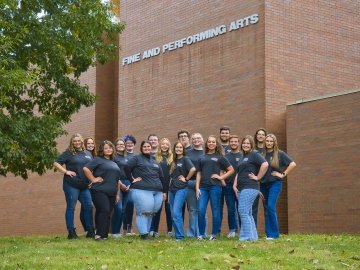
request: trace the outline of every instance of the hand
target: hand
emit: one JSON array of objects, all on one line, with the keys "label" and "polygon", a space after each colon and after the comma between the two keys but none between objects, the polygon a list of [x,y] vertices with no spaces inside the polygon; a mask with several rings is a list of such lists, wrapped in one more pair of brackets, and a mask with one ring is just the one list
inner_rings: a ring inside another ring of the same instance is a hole
[{"label": "hand", "polygon": [[283,177],[284,179],[285,175],[276,171],[273,171],[271,174],[271,175],[282,179]]},{"label": "hand", "polygon": [[117,204],[120,200],[120,193],[117,193],[116,196],[116,202]]},{"label": "hand", "polygon": [[255,173],[251,173],[247,175],[249,176],[248,177],[253,180],[258,181],[261,179],[258,179],[257,175],[253,174]]},{"label": "hand", "polygon": [[220,181],[222,181],[223,180],[220,175],[216,174],[212,174],[211,177],[212,179],[216,179]]},{"label": "hand", "polygon": [[198,200],[201,195],[201,193],[200,189],[196,189],[196,197]]},{"label": "hand", "polygon": [[233,186],[233,189],[235,193],[237,199],[238,195],[238,190],[236,186]]},{"label": "hand", "polygon": [[186,182],[186,178],[182,175],[181,174],[178,178],[178,180],[183,181],[181,182]]},{"label": "hand", "polygon": [[135,183],[140,181],[143,179],[140,177],[135,178],[133,179],[133,183]]},{"label": "hand", "polygon": [[76,176],[76,173],[73,171],[69,171],[67,170],[64,174],[69,176],[72,177]]},{"label": "hand", "polygon": [[101,177],[97,177],[93,179],[92,183],[95,184],[93,183],[98,183],[103,182],[103,178]]}]

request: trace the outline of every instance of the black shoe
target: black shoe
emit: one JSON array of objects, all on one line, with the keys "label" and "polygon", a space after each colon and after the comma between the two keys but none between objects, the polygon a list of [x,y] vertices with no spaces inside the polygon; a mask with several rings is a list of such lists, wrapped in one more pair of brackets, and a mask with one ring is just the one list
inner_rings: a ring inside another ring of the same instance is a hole
[{"label": "black shoe", "polygon": [[102,237],[98,235],[95,235],[94,238],[95,241],[103,241],[109,239],[106,237]]},{"label": "black shoe", "polygon": [[76,233],[76,229],[74,227],[72,230],[71,228],[68,232],[68,239],[72,239],[72,240],[76,239],[80,239],[79,238]]},{"label": "black shoe", "polygon": [[89,229],[86,235],[86,238],[94,238],[95,237],[95,233],[94,229],[91,229],[90,231]]},{"label": "black shoe", "polygon": [[150,240],[149,234],[148,233],[146,234],[141,234],[140,237],[141,239],[146,240]]}]

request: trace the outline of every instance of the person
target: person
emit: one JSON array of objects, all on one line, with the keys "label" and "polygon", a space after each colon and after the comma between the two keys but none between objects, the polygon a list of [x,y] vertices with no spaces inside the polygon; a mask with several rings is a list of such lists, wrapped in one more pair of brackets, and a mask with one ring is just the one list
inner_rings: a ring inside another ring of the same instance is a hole
[{"label": "person", "polygon": [[[229,232],[227,236],[229,238],[234,238],[238,229],[238,222],[240,222],[240,218],[238,218],[237,209],[237,201],[236,196],[233,190],[233,185],[235,177],[235,173],[228,177],[225,181],[227,186],[222,187],[223,191],[222,193],[224,197],[221,198],[221,210],[225,200],[227,206],[228,212],[228,220]],[[230,152],[225,154],[225,156],[233,167],[235,171],[242,156],[239,147],[240,143],[238,135],[230,135],[229,142],[231,150]],[[240,228],[240,223],[239,226]]]},{"label": "person", "polygon": [[93,207],[90,192],[88,188],[89,182],[84,173],[82,167],[90,161],[92,157],[86,153],[83,138],[79,133],[76,133],[71,136],[69,145],[66,150],[58,158],[54,163],[54,168],[64,174],[63,179],[63,189],[66,201],[66,210],[65,215],[66,225],[68,232],[68,239],[78,239],[78,238],[74,224],[74,215],[77,201],[79,200],[82,205],[85,229],[87,232],[86,237],[94,237],[94,228],[92,216],[92,211]]},{"label": "person", "polygon": [[[267,130],[263,128],[258,128],[260,129],[256,130],[254,137],[255,146],[255,150],[257,151],[264,156],[265,152],[265,137],[267,134]],[[258,195],[254,201],[252,208],[253,217],[254,219],[255,225],[257,228],[257,220],[258,214],[259,200],[260,196]]]},{"label": "person", "polygon": [[171,182],[169,190],[169,199],[175,235],[175,240],[184,240],[185,238],[184,232],[183,213],[183,207],[185,203],[188,191],[187,184],[196,170],[190,159],[186,155],[185,148],[181,142],[174,143],[173,153],[174,151],[174,158],[171,164],[170,172]]},{"label": "person", "polygon": [[117,164],[113,161],[115,154],[115,148],[111,141],[105,140],[100,144],[97,155],[95,158],[85,165],[83,169],[85,174],[90,181],[90,189],[93,203],[95,207],[95,220],[96,234],[94,238],[96,240],[105,240],[107,239],[110,227],[110,217],[116,202],[120,197],[120,191],[118,187],[118,181],[121,176],[121,171]]},{"label": "person", "polygon": [[[199,237],[198,216],[198,208],[196,194],[196,171],[192,176],[188,182],[187,188],[188,190],[186,200],[187,209],[189,214],[189,224],[187,233],[187,237]],[[186,155],[191,161],[194,165],[197,171],[199,165],[199,159],[204,153],[203,147],[204,141],[202,135],[199,133],[192,133],[191,138],[192,144],[190,150],[186,151]]]},{"label": "person", "polygon": [[[155,160],[161,167],[163,173],[164,179],[163,185],[165,190],[169,190],[170,178],[170,166],[173,161],[173,153],[171,149],[171,145],[170,140],[166,138],[162,138],[160,141],[160,148],[158,148],[158,151],[155,156]],[[157,237],[159,236],[159,231],[158,233],[161,215],[162,205],[159,210],[152,219],[152,223],[150,229],[150,236]],[[166,200],[164,202],[166,216],[167,232],[167,236],[170,237],[172,236],[172,218],[170,206],[168,199],[168,196],[166,196]]]},{"label": "person", "polygon": [[149,239],[149,233],[153,215],[160,209],[162,202],[166,197],[167,190],[163,189],[163,175],[161,167],[151,156],[151,144],[147,141],[143,141],[140,146],[141,153],[130,158],[125,166],[125,170],[127,177],[131,182],[130,192],[136,211],[136,222],[138,231],[142,239]]},{"label": "person", "polygon": [[221,146],[223,147],[224,151],[225,154],[230,152],[231,150],[229,142],[230,138],[230,134],[231,130],[229,126],[222,126],[220,129],[220,136]]},{"label": "person", "polygon": [[241,150],[243,155],[239,162],[236,173],[233,188],[238,200],[238,210],[241,221],[240,234],[239,241],[254,241],[258,239],[257,231],[252,213],[252,206],[255,199],[259,194],[259,182],[266,172],[268,167],[268,164],[261,154],[254,150],[255,148],[255,143],[253,137],[248,135],[241,140]]},{"label": "person", "polygon": [[[134,204],[132,200],[131,196],[127,196],[126,204],[122,206],[125,208],[125,212],[123,218],[123,231],[124,231],[126,235],[135,235],[132,231],[133,216],[134,210]],[[134,149],[136,144],[136,139],[133,135],[129,134],[126,135],[122,137],[125,143],[125,148],[126,152],[125,155],[127,158],[127,160],[131,158],[131,157],[135,155]],[[124,182],[125,186],[131,185],[130,180]]]},{"label": "person", "polygon": [[127,160],[127,156],[125,156],[125,143],[123,139],[119,138],[114,141],[116,152],[114,157],[114,161],[118,166],[120,168],[121,174],[118,185],[119,185],[121,197],[115,205],[111,221],[111,225],[112,237],[117,238],[121,237],[120,231],[122,226],[129,193],[130,183],[125,174],[124,168],[126,164]]},{"label": "person", "polygon": [[261,193],[262,193],[264,198],[263,203],[265,218],[265,229],[266,239],[270,240],[279,238],[279,228],[277,216],[276,205],[282,189],[282,181],[293,169],[296,165],[292,158],[282,151],[279,148],[276,136],[273,134],[268,134],[265,139],[265,145],[266,151],[265,158],[269,164],[268,170],[265,176],[261,181],[260,186]]},{"label": "person", "polygon": [[150,142],[152,150],[151,148],[151,154],[154,158],[157,152],[158,152],[159,140],[158,136],[155,134],[150,134],[148,137],[148,141]]},{"label": "person", "polygon": [[191,148],[190,139],[190,135],[189,131],[188,131],[184,129],[180,130],[179,130],[177,134],[178,139],[184,146],[186,151],[190,150]]},{"label": "person", "polygon": [[[85,152],[88,153],[93,159],[96,155],[96,147],[95,140],[91,137],[86,137],[84,140]],[[86,229],[86,225],[85,221],[83,205],[81,205],[80,216],[80,220],[82,225],[84,229],[84,231],[88,231]],[[93,217],[92,215],[92,219],[93,221]]]},{"label": "person", "polygon": [[87,137],[84,139],[85,151],[85,152],[89,154],[93,158],[97,156],[96,149],[96,145],[95,140],[91,137]]},{"label": "person", "polygon": [[[196,195],[198,200],[199,218],[199,235],[198,239],[201,240],[204,238],[206,222],[205,217],[208,203],[210,198],[212,214],[212,233],[208,240],[216,240],[216,236],[219,230],[220,224],[220,208],[221,186],[225,186],[225,179],[235,172],[229,161],[223,156],[223,150],[219,141],[214,135],[210,135],[206,141],[205,146],[205,154],[199,160],[199,166],[196,178]],[[225,170],[225,174],[221,172]]]}]

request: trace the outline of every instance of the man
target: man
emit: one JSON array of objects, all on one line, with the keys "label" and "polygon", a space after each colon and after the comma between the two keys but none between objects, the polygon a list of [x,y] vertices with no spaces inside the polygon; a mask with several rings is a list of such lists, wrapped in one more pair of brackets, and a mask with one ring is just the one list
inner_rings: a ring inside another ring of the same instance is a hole
[{"label": "man", "polygon": [[230,152],[231,150],[230,146],[229,145],[230,131],[230,127],[228,126],[222,126],[220,129],[220,138],[221,144],[224,150],[225,154]]},{"label": "man", "polygon": [[[196,171],[188,183],[188,192],[186,200],[187,204],[187,208],[189,213],[189,225],[187,235],[189,237],[199,237],[198,220],[198,211],[196,195],[195,187],[196,179]],[[199,163],[199,158],[204,154],[203,145],[204,141],[202,135],[199,133],[194,133],[191,137],[192,143],[192,147],[190,147],[190,150],[186,151],[186,156],[190,158],[196,169],[198,169]]]},{"label": "man", "polygon": [[159,143],[159,139],[157,135],[155,134],[150,134],[148,137],[148,141],[150,142],[151,146],[151,156],[155,157],[156,154],[158,150]]},{"label": "man", "polygon": [[237,213],[237,200],[236,195],[233,190],[233,185],[236,174],[237,167],[242,155],[239,148],[240,143],[238,135],[231,135],[229,139],[229,144],[231,151],[225,155],[225,156],[233,167],[235,171],[234,174],[225,180],[226,186],[222,187],[221,208],[221,221],[223,217],[223,212],[224,198],[226,203],[228,211],[228,220],[229,232],[227,236],[229,238],[234,238],[238,229],[238,225],[237,221],[240,220]]},{"label": "man", "polygon": [[184,146],[186,151],[190,150],[191,148],[190,139],[190,135],[188,131],[186,130],[180,130],[177,135],[178,139],[183,145]]}]

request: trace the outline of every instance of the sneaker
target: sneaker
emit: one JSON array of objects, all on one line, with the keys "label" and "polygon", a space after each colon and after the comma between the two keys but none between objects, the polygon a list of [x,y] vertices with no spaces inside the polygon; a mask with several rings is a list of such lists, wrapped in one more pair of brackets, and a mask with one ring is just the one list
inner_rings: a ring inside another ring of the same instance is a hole
[{"label": "sneaker", "polygon": [[149,236],[153,237],[154,235],[154,231],[150,231],[149,234]]},{"label": "sneaker", "polygon": [[116,239],[120,239],[121,238],[121,234],[112,234],[112,237]]},{"label": "sneaker", "polygon": [[79,239],[79,238],[76,233],[76,228],[72,228],[74,229],[70,229],[68,232],[68,239],[73,240]]},{"label": "sneaker", "polygon": [[97,241],[103,241],[108,239],[106,237],[102,237],[98,235],[95,235],[94,240]]},{"label": "sneaker", "polygon": [[154,232],[153,235],[154,238],[158,238],[159,237],[159,233],[158,232]]},{"label": "sneaker", "polygon": [[143,240],[150,240],[149,234],[140,234],[140,238]]},{"label": "sneaker", "polygon": [[215,241],[216,240],[216,236],[210,236],[208,240],[211,241]]},{"label": "sneaker", "polygon": [[89,230],[86,234],[86,238],[94,238],[95,236],[95,231],[93,230]]},{"label": "sneaker", "polygon": [[205,239],[204,238],[203,236],[199,236],[198,235],[197,240],[201,241]]},{"label": "sneaker", "polygon": [[227,236],[227,238],[235,238],[236,237],[236,233],[234,230],[233,232],[229,232]]},{"label": "sneaker", "polygon": [[172,232],[168,232],[167,235],[168,238],[170,238],[174,235],[173,234]]},{"label": "sneaker", "polygon": [[266,237],[266,240],[271,240],[269,241],[274,240],[276,239],[272,237]]},{"label": "sneaker", "polygon": [[136,235],[136,234],[132,232],[128,232],[127,231],[126,236],[132,236]]}]

